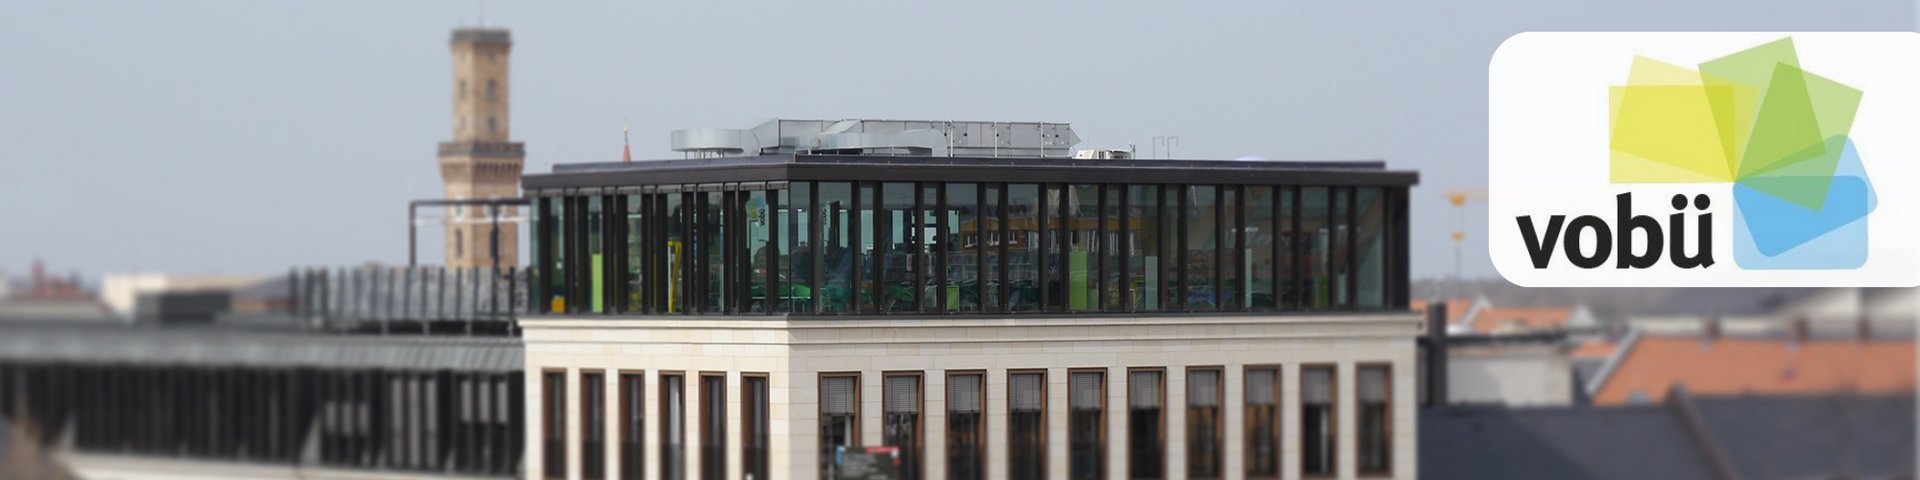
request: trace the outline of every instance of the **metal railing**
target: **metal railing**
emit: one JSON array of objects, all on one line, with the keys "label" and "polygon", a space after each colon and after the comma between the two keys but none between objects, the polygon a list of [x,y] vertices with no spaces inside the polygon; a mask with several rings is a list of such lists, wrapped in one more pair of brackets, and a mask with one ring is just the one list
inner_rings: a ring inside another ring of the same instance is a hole
[{"label": "metal railing", "polygon": [[504,325],[508,334],[516,334],[515,321],[520,315],[532,313],[529,289],[530,269],[365,266],[338,268],[296,268],[291,271],[289,284],[292,313],[324,329],[357,331],[375,329],[383,333],[472,333],[498,330]]}]

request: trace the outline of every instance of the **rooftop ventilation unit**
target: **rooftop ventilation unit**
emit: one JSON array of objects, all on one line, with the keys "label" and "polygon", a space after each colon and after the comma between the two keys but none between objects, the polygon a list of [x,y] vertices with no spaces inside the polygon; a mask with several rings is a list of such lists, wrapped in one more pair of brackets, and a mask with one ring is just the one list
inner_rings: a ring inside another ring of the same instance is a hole
[{"label": "rooftop ventilation unit", "polygon": [[958,157],[1037,157],[1068,158],[1079,140],[1068,123],[881,120],[857,119],[833,121],[775,119],[749,129],[685,129],[672,132],[671,149],[694,156],[705,157],[767,154],[826,154]]}]

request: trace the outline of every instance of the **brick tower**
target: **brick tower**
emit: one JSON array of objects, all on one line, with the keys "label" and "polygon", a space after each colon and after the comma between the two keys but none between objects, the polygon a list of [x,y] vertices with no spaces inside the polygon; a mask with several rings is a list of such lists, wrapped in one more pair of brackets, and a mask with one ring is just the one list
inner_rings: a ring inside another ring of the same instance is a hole
[{"label": "brick tower", "polygon": [[[509,57],[512,43],[509,30],[490,28],[462,28],[454,30],[451,40],[454,80],[454,135],[452,141],[440,143],[438,151],[440,169],[447,199],[501,199],[518,197],[524,161],[524,145],[510,140],[509,91]],[[489,207],[469,206],[449,208],[446,236],[446,265],[450,267],[489,267],[512,268],[518,266],[518,223],[503,223],[495,228]],[[513,207],[500,207],[499,217],[513,217]]]}]

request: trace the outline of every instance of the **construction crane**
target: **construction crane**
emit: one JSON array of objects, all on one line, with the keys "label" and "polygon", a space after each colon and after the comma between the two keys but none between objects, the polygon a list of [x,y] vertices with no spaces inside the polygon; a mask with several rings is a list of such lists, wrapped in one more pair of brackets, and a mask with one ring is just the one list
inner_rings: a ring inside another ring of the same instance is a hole
[{"label": "construction crane", "polygon": [[1460,295],[1460,283],[1462,275],[1462,249],[1466,235],[1464,227],[1465,206],[1470,201],[1486,201],[1486,192],[1485,188],[1469,187],[1454,187],[1442,193],[1452,207],[1451,217],[1453,225],[1451,233],[1451,238],[1455,248],[1455,259],[1453,285],[1453,294]]}]

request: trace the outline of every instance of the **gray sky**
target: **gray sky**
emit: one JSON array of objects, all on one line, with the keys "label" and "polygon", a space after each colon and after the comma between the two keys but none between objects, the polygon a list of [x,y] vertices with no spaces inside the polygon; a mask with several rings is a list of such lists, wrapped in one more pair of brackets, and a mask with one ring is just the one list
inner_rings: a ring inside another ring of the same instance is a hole
[{"label": "gray sky", "polygon": [[[1386,159],[1393,168],[1421,170],[1424,184],[1414,191],[1414,277],[1449,275],[1453,252],[1446,237],[1457,218],[1469,233],[1465,261],[1468,276],[1495,276],[1485,251],[1485,205],[1456,216],[1438,195],[1448,187],[1486,184],[1486,66],[1494,48],[1510,34],[1532,30],[1912,30],[1916,6],[1908,1],[1602,1],[1376,2],[1287,0],[1251,2],[486,2],[487,23],[513,29],[513,136],[527,143],[529,171],[547,171],[552,164],[618,159],[622,119],[630,119],[636,158],[678,158],[666,148],[668,130],[695,127],[746,127],[775,116],[1071,121],[1087,148],[1148,147],[1152,136],[1179,134],[1184,158]],[[0,1],[0,231],[0,268],[19,274],[37,257],[58,272],[270,273],[294,266],[406,261],[405,201],[440,195],[434,145],[451,137],[449,29],[478,22],[480,2],[58,2]]]}]

